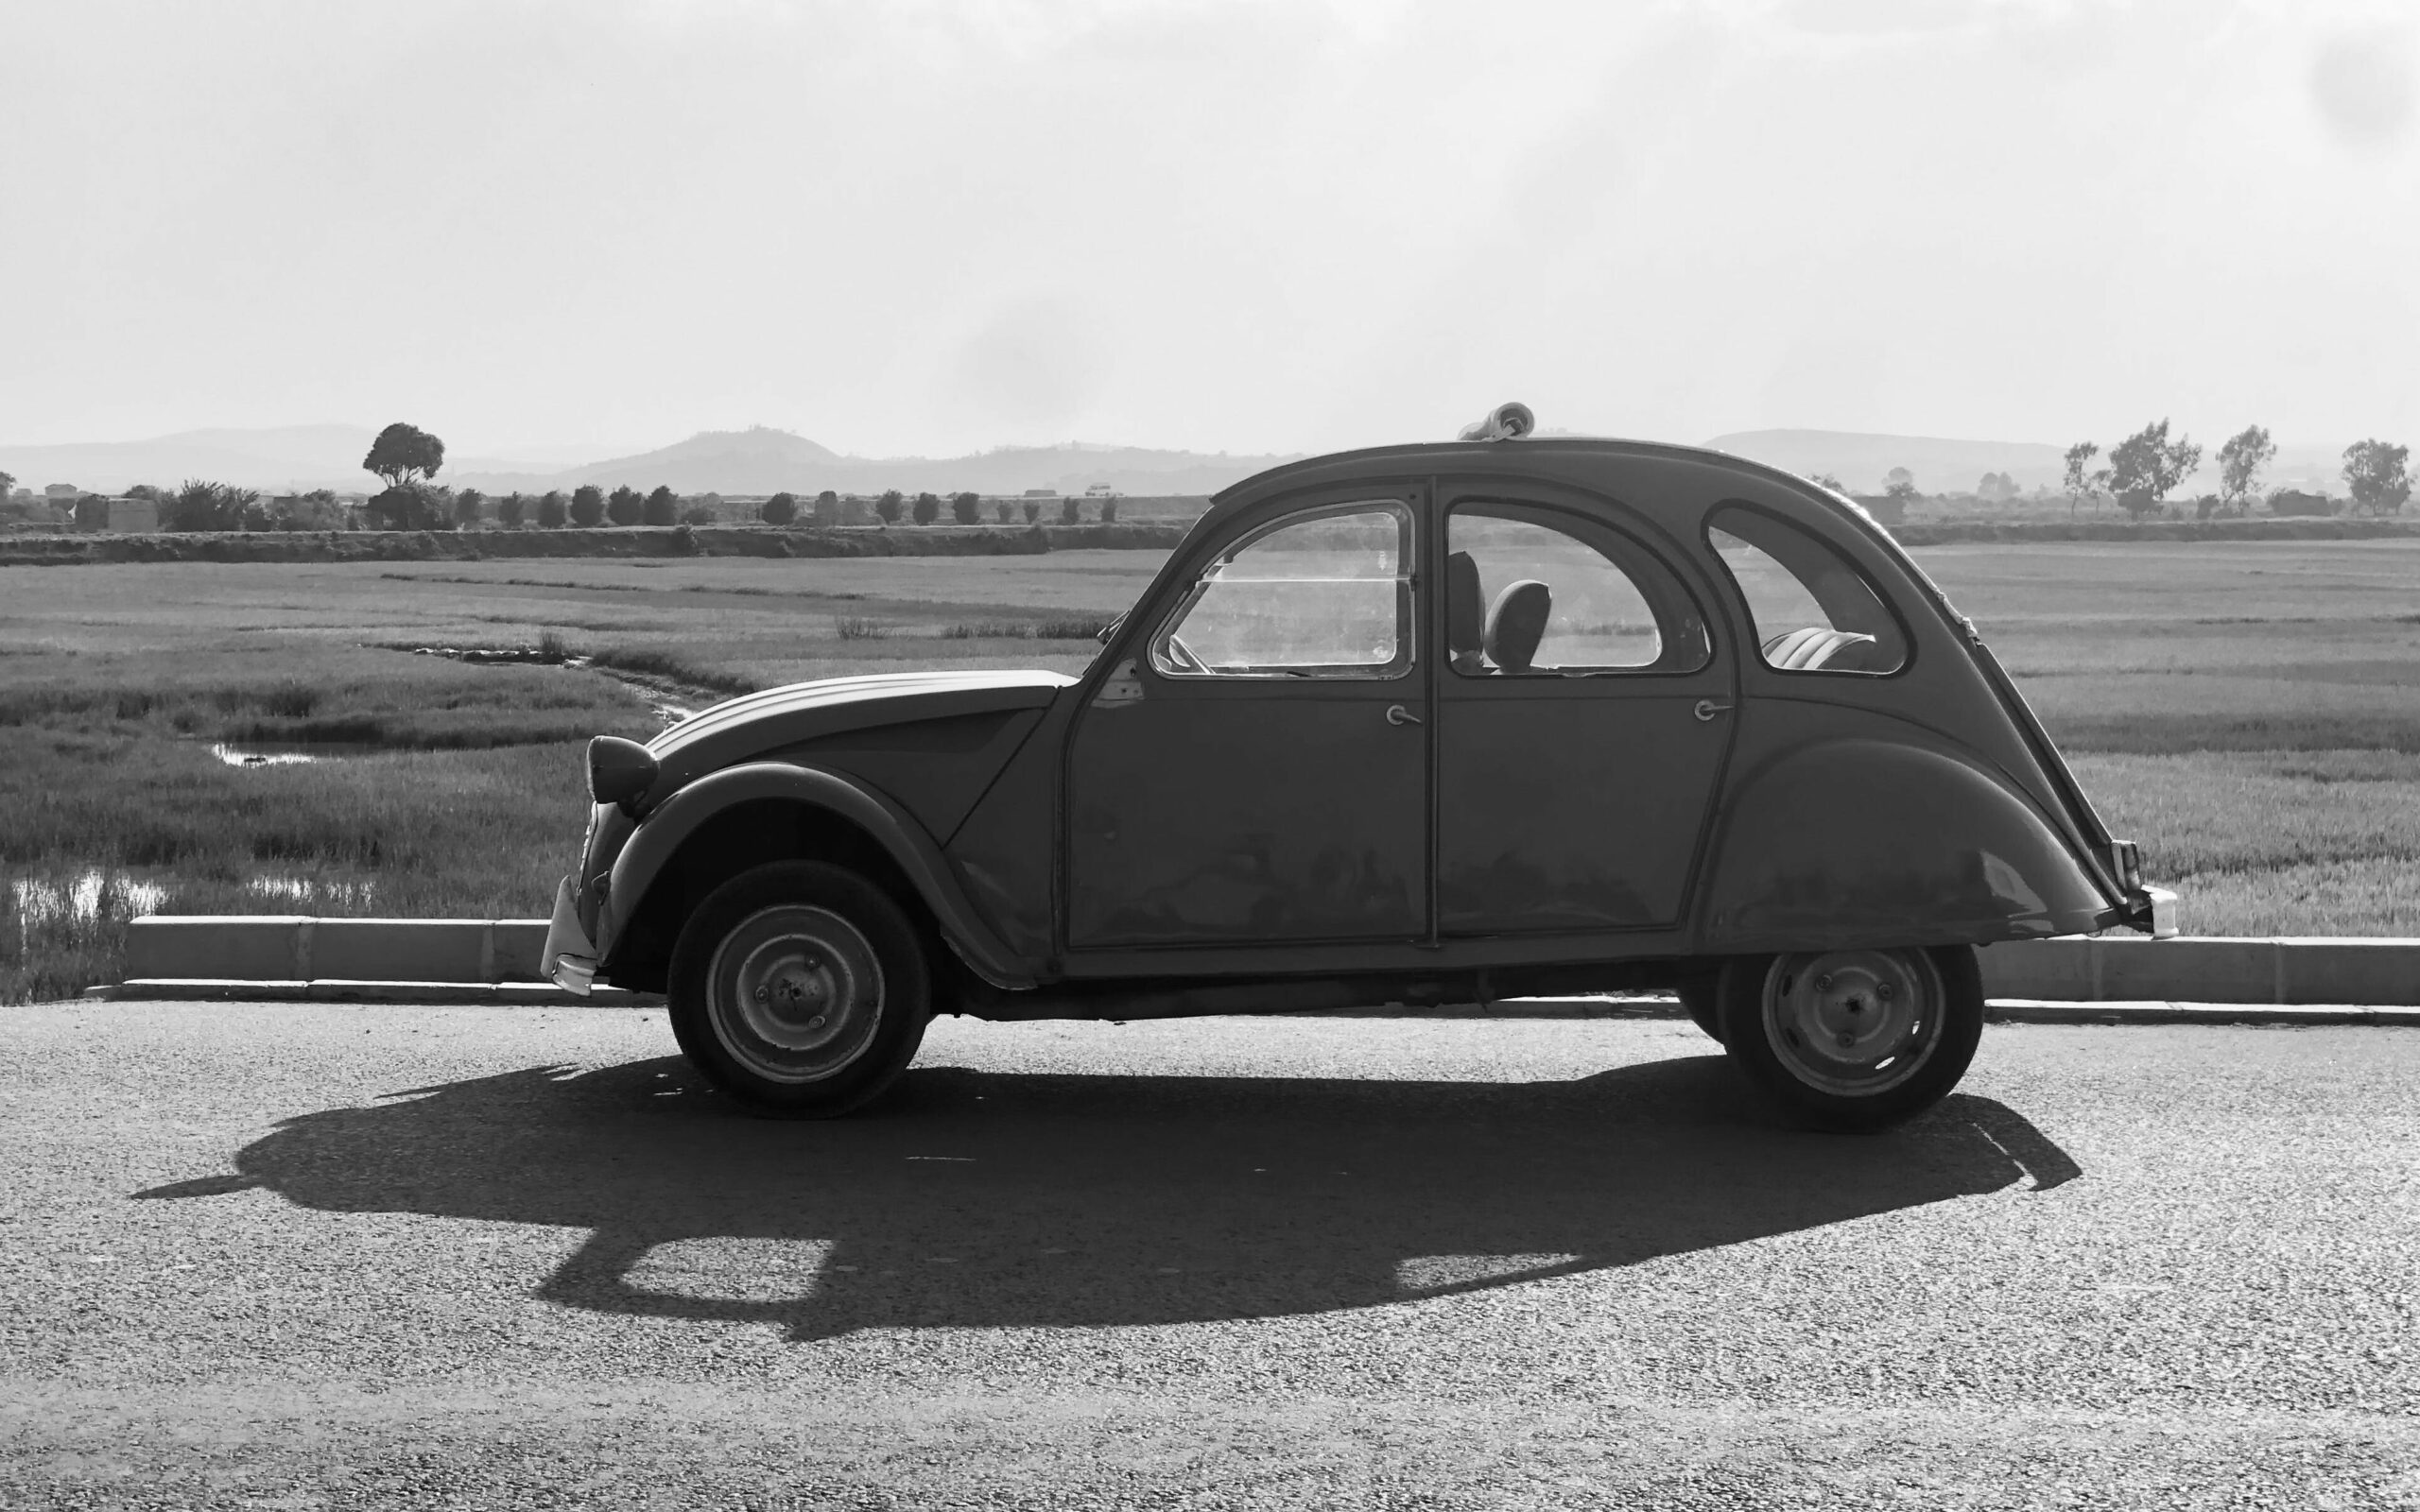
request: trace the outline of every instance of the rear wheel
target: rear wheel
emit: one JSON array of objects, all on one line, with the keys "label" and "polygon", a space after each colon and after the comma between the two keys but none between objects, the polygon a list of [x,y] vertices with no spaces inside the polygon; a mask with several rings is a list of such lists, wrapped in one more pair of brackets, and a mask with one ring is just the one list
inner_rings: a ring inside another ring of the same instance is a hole
[{"label": "rear wheel", "polygon": [[1917,1114],[1944,1098],[1965,1074],[1979,1042],[1984,1001],[1974,953],[1966,947],[1863,950],[1737,958],[1727,963],[1719,981],[1721,1039],[1741,1068],[1797,1120],[1813,1126],[1846,1131],[1876,1130]]},{"label": "rear wheel", "polygon": [[758,1114],[831,1118],[859,1108],[890,1086],[913,1059],[930,1013],[930,976],[920,935],[900,906],[864,877],[836,866],[800,862],[759,866],[721,885],[693,911],[675,948],[667,984],[671,1023],[683,1052],[710,1082]]}]

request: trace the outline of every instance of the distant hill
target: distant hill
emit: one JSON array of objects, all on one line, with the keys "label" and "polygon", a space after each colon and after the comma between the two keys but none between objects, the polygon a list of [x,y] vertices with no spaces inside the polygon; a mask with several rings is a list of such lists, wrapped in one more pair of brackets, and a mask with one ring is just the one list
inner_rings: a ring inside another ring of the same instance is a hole
[{"label": "distant hill", "polygon": [[1878,492],[1892,468],[1907,468],[1920,491],[1934,492],[1972,490],[1986,472],[2008,473],[2022,487],[2060,487],[2064,474],[2064,447],[2041,443],[1995,441],[1808,430],[1765,430],[1725,434],[1703,443],[1710,448],[1751,458],[1802,475],[1831,474],[1856,492]]},{"label": "distant hill", "polygon": [[[789,431],[758,428],[703,433],[653,451],[565,467],[561,448],[532,459],[450,455],[441,481],[494,491],[569,489],[583,483],[732,494],[833,490],[870,493],[888,490],[1000,493],[1045,488],[1073,492],[1100,482],[1127,494],[1208,494],[1289,456],[1219,455],[1087,444],[1002,449],[962,457],[882,459],[847,456]],[[32,490],[59,482],[112,493],[141,482],[170,487],[189,477],[276,491],[328,488],[360,492],[379,486],[359,465],[376,435],[372,426],[315,425],[251,430],[199,430],[136,441],[0,447],[0,468]]]},{"label": "distant hill", "polygon": [[1083,444],[1003,449],[951,458],[869,458],[846,456],[789,432],[760,427],[737,432],[706,432],[659,450],[543,473],[514,471],[447,471],[447,480],[491,490],[568,489],[588,482],[603,487],[667,485],[682,493],[759,494],[784,490],[872,493],[886,490],[1011,493],[1044,488],[1075,492],[1100,482],[1128,494],[1206,494],[1290,457],[1274,455],[1215,456],[1191,452]]}]

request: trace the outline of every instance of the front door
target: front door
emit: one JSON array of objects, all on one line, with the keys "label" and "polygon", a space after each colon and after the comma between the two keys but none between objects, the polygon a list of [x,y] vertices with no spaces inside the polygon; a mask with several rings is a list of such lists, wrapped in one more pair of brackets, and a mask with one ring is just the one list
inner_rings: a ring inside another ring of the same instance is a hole
[{"label": "front door", "polygon": [[1736,722],[1731,658],[1709,633],[1707,612],[1667,559],[1646,543],[1650,533],[1602,505],[1480,495],[1453,498],[1445,522],[1445,668],[1439,673],[1439,933],[1448,937],[1528,933],[1670,929],[1683,923],[1701,835]]},{"label": "front door", "polygon": [[1415,507],[1411,492],[1306,505],[1243,531],[1145,631],[1134,652],[1079,715],[1068,756],[1068,944],[1074,949],[1419,940],[1426,937],[1429,759],[1427,681],[1414,591]]}]

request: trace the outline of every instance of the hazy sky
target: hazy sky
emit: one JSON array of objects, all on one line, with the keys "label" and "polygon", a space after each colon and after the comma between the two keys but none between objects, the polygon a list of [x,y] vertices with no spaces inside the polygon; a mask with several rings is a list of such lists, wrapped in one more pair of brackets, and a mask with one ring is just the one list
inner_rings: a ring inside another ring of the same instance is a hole
[{"label": "hazy sky", "polygon": [[963,3],[652,0],[205,3],[14,0],[0,18],[0,442],[114,439],[202,426],[414,420],[463,453],[545,442],[661,443],[698,429],[771,423],[869,455],[1080,438],[1247,452],[1438,437],[1503,398],[1526,399],[1550,426],[1685,440],[1767,425],[2103,443],[2162,414],[2207,442],[2256,420],[2285,439],[2420,438],[2420,11],[2413,5],[2053,0],[1706,0],[1694,4]]}]

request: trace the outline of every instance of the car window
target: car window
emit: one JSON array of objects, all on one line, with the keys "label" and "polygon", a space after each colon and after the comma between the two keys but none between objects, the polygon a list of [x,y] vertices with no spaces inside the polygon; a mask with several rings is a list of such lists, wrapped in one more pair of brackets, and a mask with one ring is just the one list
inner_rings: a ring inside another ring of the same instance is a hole
[{"label": "car window", "polygon": [[1449,516],[1446,577],[1449,663],[1464,677],[1564,676],[1645,671],[1693,671],[1703,665],[1711,653],[1702,613],[1672,572],[1636,541],[1609,526],[1561,511],[1516,503],[1493,501],[1457,506]]},{"label": "car window", "polygon": [[1708,539],[1748,605],[1763,662],[1779,671],[1878,674],[1899,671],[1908,659],[1905,633],[1874,586],[1840,550],[1814,534],[1773,516],[1739,506],[1723,506],[1709,517]]},{"label": "car window", "polygon": [[1211,564],[1150,644],[1153,670],[1169,677],[1276,677],[1389,678],[1410,668],[1410,510],[1399,502],[1382,501],[1327,507],[1281,521],[1248,537]]}]

